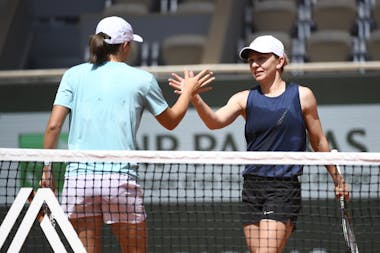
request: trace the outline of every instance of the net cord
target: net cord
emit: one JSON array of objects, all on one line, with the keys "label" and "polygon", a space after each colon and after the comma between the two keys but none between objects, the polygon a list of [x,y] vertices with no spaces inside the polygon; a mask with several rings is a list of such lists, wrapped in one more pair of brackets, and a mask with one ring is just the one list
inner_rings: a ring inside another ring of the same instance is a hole
[{"label": "net cord", "polygon": [[100,150],[79,150],[45,149],[0,148],[0,160],[5,161],[65,162],[116,162],[157,163],[180,164],[290,164],[313,165],[332,165],[336,164],[343,165],[380,165],[380,153],[368,152],[251,152],[229,151],[145,151],[147,150],[131,151]]},{"label": "net cord", "polygon": [[[380,61],[369,61],[365,62],[321,62],[299,63],[291,63],[286,67],[287,71],[319,72],[335,72],[369,71],[376,71],[380,70]],[[228,63],[224,64],[207,64],[185,65],[187,66],[179,65],[151,66],[141,66],[140,68],[156,75],[165,77],[165,78],[173,72],[183,73],[185,67],[194,71],[198,72],[206,68],[211,70],[217,74],[249,74],[249,70],[245,63],[235,64],[237,63]],[[0,85],[4,81],[8,82],[14,79],[23,78],[39,80],[49,78],[59,80],[66,70],[65,67],[61,69],[48,69],[26,70],[4,70],[0,71]]]}]

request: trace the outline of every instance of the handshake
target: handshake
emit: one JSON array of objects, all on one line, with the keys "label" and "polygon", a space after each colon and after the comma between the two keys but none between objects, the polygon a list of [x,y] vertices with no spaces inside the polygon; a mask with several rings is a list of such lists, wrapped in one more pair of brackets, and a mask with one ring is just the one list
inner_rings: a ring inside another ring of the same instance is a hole
[{"label": "handshake", "polygon": [[208,86],[215,78],[212,72],[207,69],[202,70],[196,76],[193,71],[190,71],[186,69],[184,71],[184,75],[182,78],[179,74],[172,73],[172,78],[169,78],[169,85],[175,90],[174,93],[181,94],[185,92],[189,92],[193,95],[208,91],[212,89],[212,87]]}]

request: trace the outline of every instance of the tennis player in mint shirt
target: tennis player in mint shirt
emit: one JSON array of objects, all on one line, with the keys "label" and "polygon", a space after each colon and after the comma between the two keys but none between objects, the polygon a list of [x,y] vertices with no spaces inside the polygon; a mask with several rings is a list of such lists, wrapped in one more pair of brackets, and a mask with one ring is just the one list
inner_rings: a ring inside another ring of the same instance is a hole
[{"label": "tennis player in mint shirt", "polygon": [[57,93],[54,105],[60,105],[71,109],[70,121],[71,125],[70,129],[68,145],[68,149],[86,149],[90,150],[103,149],[136,150],[136,134],[144,110],[147,110],[154,115],[159,115],[167,109],[168,105],[155,78],[150,73],[130,66],[121,62],[113,62],[109,61],[96,68],[90,63],[85,63],[71,68],[64,74]]},{"label": "tennis player in mint shirt", "polygon": [[[167,109],[168,105],[155,78],[150,73],[130,66],[121,62],[113,62],[109,61],[96,68],[90,63],[85,63],[71,68],[64,74],[59,87],[54,104],[70,109],[70,127],[68,145],[69,150],[136,150],[136,136],[143,112],[147,110],[154,115],[159,115]],[[66,169],[66,175],[73,176],[90,172],[103,173],[107,171],[119,172],[136,177],[136,167],[129,164],[107,164],[103,166],[98,166],[86,164],[70,163]],[[129,78],[120,78],[124,76]]]},{"label": "tennis player in mint shirt", "polygon": [[[73,150],[136,150],[136,135],[144,109],[149,111],[163,127],[172,130],[179,124],[186,112],[193,95],[208,89],[206,85],[214,79],[211,72],[206,69],[195,75],[188,72],[185,77],[185,85],[175,104],[169,108],[153,75],[143,70],[129,66],[126,62],[133,42],[143,42],[143,37],[133,33],[131,25],[120,17],[113,16],[102,19],[97,25],[95,34],[89,39],[90,61],[71,68],[64,73],[45,132],[44,149],[56,149],[59,133],[68,114],[70,118],[68,149]],[[148,252],[147,243],[146,215],[143,203],[143,191],[136,178],[137,165],[102,163],[68,163],[66,171],[61,204],[88,252],[101,252],[101,228],[103,223],[110,224],[123,252]],[[40,186],[55,188],[51,167],[48,163],[43,169]]]}]

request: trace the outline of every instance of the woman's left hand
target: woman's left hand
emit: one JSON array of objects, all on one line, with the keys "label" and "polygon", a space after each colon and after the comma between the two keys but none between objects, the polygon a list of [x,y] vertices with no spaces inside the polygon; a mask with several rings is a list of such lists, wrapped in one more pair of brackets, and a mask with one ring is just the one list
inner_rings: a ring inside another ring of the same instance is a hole
[{"label": "woman's left hand", "polygon": [[[169,78],[169,85],[173,88],[175,93],[179,94],[183,94],[182,93],[185,83],[185,79],[179,75],[175,73],[172,73],[172,78]],[[210,84],[214,79],[215,79],[212,72],[211,72],[203,78],[201,87],[197,90],[196,94],[206,92],[212,89],[212,87],[206,85]],[[188,76],[191,78],[195,77],[194,76],[194,72],[185,70],[185,72],[188,72]]]}]

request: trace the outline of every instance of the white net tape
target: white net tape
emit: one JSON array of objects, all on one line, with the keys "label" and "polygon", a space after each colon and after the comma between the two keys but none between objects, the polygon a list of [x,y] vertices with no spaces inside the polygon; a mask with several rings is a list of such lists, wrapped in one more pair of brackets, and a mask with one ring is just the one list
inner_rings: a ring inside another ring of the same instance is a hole
[{"label": "white net tape", "polygon": [[127,162],[150,163],[166,163],[205,164],[292,164],[315,165],[328,165],[332,164],[347,165],[380,165],[380,153],[348,152],[248,152],[214,151],[115,151],[111,150],[91,151],[67,150],[61,150],[57,149],[53,150],[0,148],[0,160],[5,161],[34,161],[65,162],[69,161],[76,162],[84,162],[88,161],[97,162]]}]

